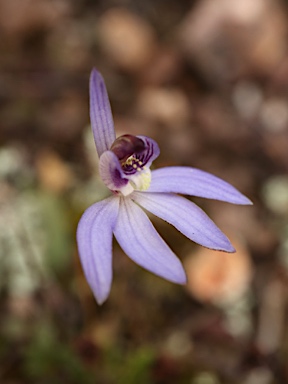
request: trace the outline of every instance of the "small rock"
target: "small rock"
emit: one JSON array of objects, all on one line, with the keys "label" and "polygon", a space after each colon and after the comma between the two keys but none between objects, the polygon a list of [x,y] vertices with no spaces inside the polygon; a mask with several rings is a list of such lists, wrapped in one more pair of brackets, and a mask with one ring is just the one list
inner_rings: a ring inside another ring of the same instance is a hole
[{"label": "small rock", "polygon": [[252,278],[252,266],[249,254],[244,244],[233,238],[232,242],[238,252],[231,254],[220,251],[215,251],[204,248],[199,249],[195,254],[191,254],[185,261],[185,267],[188,279],[187,290],[199,300],[204,302],[221,303],[233,302],[238,299],[249,287],[250,282]]},{"label": "small rock", "polygon": [[145,67],[150,61],[154,53],[156,46],[154,31],[152,27],[143,19],[127,10],[122,8],[112,8],[105,13],[101,18],[97,27],[97,30],[102,48],[110,58],[115,63],[125,70],[134,72]]},{"label": "small rock", "polygon": [[145,117],[175,128],[175,129],[188,120],[191,113],[191,106],[185,95],[180,89],[156,88],[151,87],[143,90],[140,94],[138,100],[138,111]]}]

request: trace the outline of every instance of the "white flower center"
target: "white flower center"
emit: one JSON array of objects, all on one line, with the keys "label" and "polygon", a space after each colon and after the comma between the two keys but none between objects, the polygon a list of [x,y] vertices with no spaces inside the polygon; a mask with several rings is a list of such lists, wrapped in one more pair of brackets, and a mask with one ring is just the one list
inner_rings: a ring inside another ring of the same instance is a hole
[{"label": "white flower center", "polygon": [[148,189],[151,183],[151,172],[149,168],[148,169],[144,169],[139,171],[139,172],[132,176],[129,182],[133,187],[136,190],[143,191]]},{"label": "white flower center", "polygon": [[136,173],[133,175],[129,176],[129,181],[125,186],[120,189],[120,193],[124,196],[127,196],[133,192],[134,190],[143,191],[148,189],[151,183],[151,172],[149,168],[138,168]]}]

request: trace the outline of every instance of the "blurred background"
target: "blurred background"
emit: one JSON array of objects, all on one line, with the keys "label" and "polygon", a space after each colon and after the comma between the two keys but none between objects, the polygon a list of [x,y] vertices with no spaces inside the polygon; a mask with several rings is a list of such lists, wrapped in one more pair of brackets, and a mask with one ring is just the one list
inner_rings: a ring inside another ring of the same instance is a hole
[{"label": "blurred background", "polygon": [[[288,55],[287,47],[288,7],[287,0],[97,0],[0,0],[0,383],[7,384],[91,384],[268,384],[288,382],[288,325],[287,321],[288,245]],[[98,176],[97,156],[89,124],[88,76],[94,66],[103,73],[109,92],[117,134],[144,134],[158,141],[161,153],[154,166],[183,165],[201,168],[230,182],[254,202],[254,206],[245,207],[201,199],[194,199],[229,237],[237,250],[236,254],[213,252],[195,245],[168,225],[154,218],[153,222],[163,237],[184,263],[189,281],[186,288],[171,284],[143,270],[128,259],[118,246],[114,244],[114,280],[110,297],[102,307],[98,306],[83,276],[77,252],[75,233],[79,217],[89,205],[107,196],[107,191]]]}]

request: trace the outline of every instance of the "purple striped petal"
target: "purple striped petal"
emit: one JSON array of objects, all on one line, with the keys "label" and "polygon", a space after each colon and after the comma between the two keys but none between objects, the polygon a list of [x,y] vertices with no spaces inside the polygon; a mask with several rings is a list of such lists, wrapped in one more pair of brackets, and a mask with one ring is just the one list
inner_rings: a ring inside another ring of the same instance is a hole
[{"label": "purple striped petal", "polygon": [[106,88],[105,83],[101,74],[94,68],[91,73],[90,80],[90,116],[92,129],[96,146],[97,151],[100,158],[102,153],[110,148],[116,137],[115,134],[113,119],[109,100]]},{"label": "purple striped petal", "polygon": [[142,161],[143,165],[147,167],[150,167],[153,161],[159,156],[160,152],[159,146],[158,146],[157,142],[150,138],[151,137],[143,136],[136,136],[139,138],[144,141],[145,147],[145,151],[139,156],[138,156],[140,161]]},{"label": "purple striped petal", "polygon": [[146,214],[132,200],[125,198],[121,198],[118,218],[114,233],[118,242],[126,254],[136,263],[155,274],[175,283],[181,284],[185,284],[186,280],[186,276],[182,265],[180,261],[156,231]]},{"label": "purple striped petal", "polygon": [[101,304],[106,300],[110,292],[112,280],[112,239],[113,231],[117,218],[119,203],[119,198],[114,196],[97,203],[88,208],[84,213],[79,222],[77,230],[77,240],[81,263],[84,271],[85,276],[91,288],[98,303]]},{"label": "purple striped petal", "polygon": [[252,204],[252,202],[235,188],[228,183],[209,173],[190,167],[165,167],[152,171],[152,179],[151,184],[147,192],[167,192],[178,193],[223,201],[235,204],[246,205]]},{"label": "purple striped petal", "polygon": [[173,194],[153,193],[144,193],[134,192],[131,198],[145,209],[176,227],[181,232],[191,240],[203,246],[216,250],[220,250],[230,252],[235,252],[235,250],[228,239],[206,214],[206,213],[195,204],[184,198]]}]

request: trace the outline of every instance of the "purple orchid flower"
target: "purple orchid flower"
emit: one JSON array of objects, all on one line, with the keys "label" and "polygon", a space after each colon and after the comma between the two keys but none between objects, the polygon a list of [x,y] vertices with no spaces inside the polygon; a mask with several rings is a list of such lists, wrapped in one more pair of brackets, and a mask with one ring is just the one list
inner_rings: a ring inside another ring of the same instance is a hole
[{"label": "purple orchid flower", "polygon": [[105,84],[101,74],[93,68],[90,79],[90,116],[96,146],[100,161],[99,167],[100,175],[104,183],[112,192],[112,196],[94,204],[87,209],[80,220],[77,231],[78,248],[84,273],[98,303],[102,304],[107,298],[110,292],[112,280],[112,240],[113,234],[124,251],[133,261],[155,274],[174,283],[186,284],[186,276],[181,262],[159,235],[146,214],[141,208],[145,209],[171,224],[191,240],[208,248],[230,252],[236,252],[227,238],[206,214],[194,203],[178,195],[183,194],[219,200],[242,205],[251,204],[251,201],[229,184],[210,174],[194,168],[173,166],[151,171],[150,166],[160,153],[157,143],[149,137],[141,136],[124,135],[116,139],[111,109]]}]

